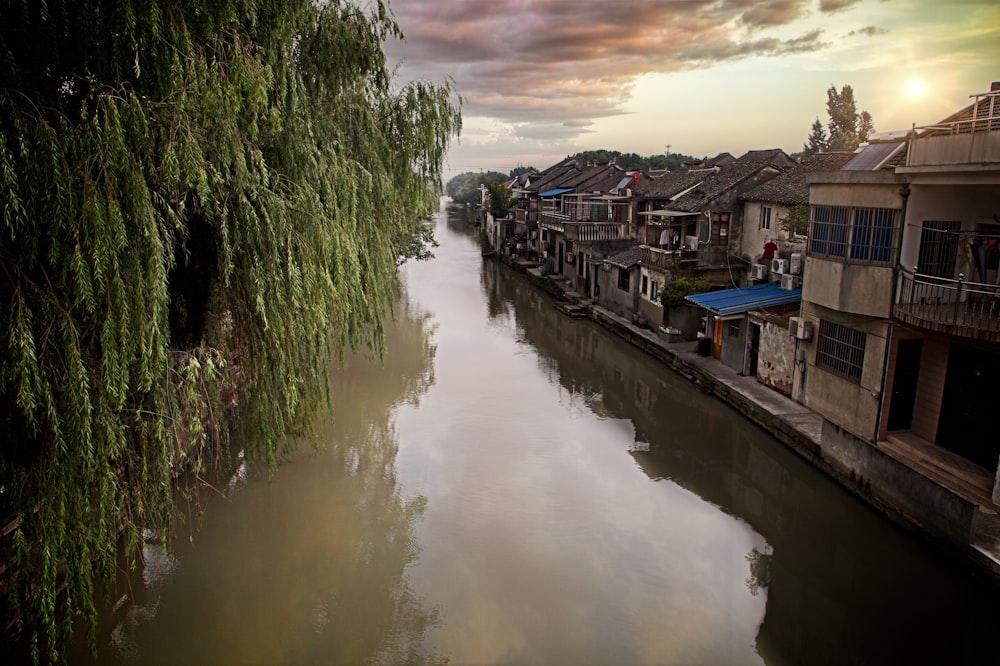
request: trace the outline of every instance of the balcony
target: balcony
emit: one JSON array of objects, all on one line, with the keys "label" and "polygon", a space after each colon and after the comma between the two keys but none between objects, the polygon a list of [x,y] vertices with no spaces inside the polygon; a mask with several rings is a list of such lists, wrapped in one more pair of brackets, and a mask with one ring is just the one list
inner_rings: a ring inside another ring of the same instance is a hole
[{"label": "balcony", "polygon": [[956,280],[924,275],[902,269],[894,314],[898,321],[916,327],[950,335],[988,342],[1000,342],[1000,286],[965,281],[961,276]]},{"label": "balcony", "polygon": [[611,221],[604,221],[598,222],[571,218],[567,215],[543,210],[541,214],[541,228],[549,230],[564,233],[566,240],[582,242],[609,240],[628,238],[628,225]]},{"label": "balcony", "polygon": [[993,91],[972,96],[974,101],[962,118],[946,123],[914,128],[914,134],[909,143],[906,165],[899,170],[904,173],[936,167],[964,165],[967,169],[972,165],[987,165],[1000,163],[1000,91]]}]

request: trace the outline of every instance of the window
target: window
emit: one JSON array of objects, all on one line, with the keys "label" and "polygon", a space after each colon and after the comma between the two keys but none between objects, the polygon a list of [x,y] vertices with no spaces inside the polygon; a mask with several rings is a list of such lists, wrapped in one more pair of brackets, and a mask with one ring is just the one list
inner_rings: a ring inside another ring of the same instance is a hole
[{"label": "window", "polygon": [[762,230],[771,230],[771,217],[772,211],[771,207],[767,206],[761,206],[760,228]]},{"label": "window", "polygon": [[623,268],[618,268],[618,288],[624,291],[630,291],[630,270]]},{"label": "window", "polygon": [[889,209],[863,208],[855,210],[854,224],[851,242],[851,258],[876,263],[889,263],[890,255],[895,216],[895,211]]},{"label": "window", "polygon": [[809,255],[833,258],[842,258],[860,263],[889,264],[896,239],[896,221],[899,213],[896,209],[874,208],[856,208],[837,206],[813,206],[809,237]]},{"label": "window", "polygon": [[728,322],[728,331],[729,337],[734,338],[739,338],[740,334],[740,320],[732,320]]},{"label": "window", "polygon": [[820,324],[817,346],[816,365],[856,383],[860,383],[863,368],[866,342],[866,333],[824,320]]},{"label": "window", "polygon": [[921,232],[917,270],[922,274],[951,279],[955,276],[957,256],[959,251],[958,240],[958,233],[960,229],[960,222],[954,221],[923,221]]},{"label": "window", "polygon": [[642,275],[641,280],[641,293],[645,294],[647,293],[648,283],[648,279],[646,275]]},{"label": "window", "polygon": [[728,233],[730,221],[730,212],[724,212],[722,213],[712,213],[711,220],[711,238],[710,243],[713,245],[727,245],[728,241]]},{"label": "window", "polygon": [[655,302],[658,298],[658,283],[655,279],[650,282],[650,287],[649,296],[650,300]]}]

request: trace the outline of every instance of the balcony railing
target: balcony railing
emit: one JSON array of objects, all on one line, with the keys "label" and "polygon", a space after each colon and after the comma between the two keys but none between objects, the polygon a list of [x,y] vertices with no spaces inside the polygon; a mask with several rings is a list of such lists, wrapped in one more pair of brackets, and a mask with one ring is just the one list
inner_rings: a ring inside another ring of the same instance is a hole
[{"label": "balcony railing", "polygon": [[597,222],[575,219],[565,214],[543,211],[541,215],[541,228],[564,233],[567,240],[585,242],[628,238],[628,224],[605,221]]},{"label": "balcony railing", "polygon": [[902,269],[894,314],[901,322],[943,333],[987,341],[1000,342],[1000,286],[965,281],[962,274],[957,280],[936,277]]}]

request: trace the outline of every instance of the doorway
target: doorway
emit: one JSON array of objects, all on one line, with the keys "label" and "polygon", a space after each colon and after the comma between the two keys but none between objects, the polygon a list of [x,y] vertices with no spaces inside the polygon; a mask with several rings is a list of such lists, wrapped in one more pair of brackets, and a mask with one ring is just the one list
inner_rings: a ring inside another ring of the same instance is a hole
[{"label": "doorway", "polygon": [[907,430],[911,428],[923,344],[921,339],[902,339],[898,343],[887,427],[888,431]]},{"label": "doorway", "polygon": [[996,424],[996,379],[1000,374],[1000,354],[959,344],[951,344],[949,351],[945,383],[937,432],[936,443],[991,471],[997,470],[1000,453],[1000,439],[997,435]]}]

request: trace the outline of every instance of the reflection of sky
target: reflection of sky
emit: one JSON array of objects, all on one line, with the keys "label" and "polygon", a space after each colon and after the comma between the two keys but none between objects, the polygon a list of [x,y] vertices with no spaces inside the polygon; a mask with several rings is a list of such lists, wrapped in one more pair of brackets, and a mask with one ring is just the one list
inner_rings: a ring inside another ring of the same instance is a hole
[{"label": "reflection of sky", "polygon": [[429,604],[442,609],[443,623],[431,633],[432,649],[458,662],[547,661],[760,663],[753,646],[766,604],[766,591],[754,597],[747,591],[747,553],[766,544],[749,526],[670,482],[651,482],[627,452],[636,444],[631,422],[597,416],[582,395],[569,393],[542,366],[532,348],[521,341],[509,316],[488,321],[477,279],[479,258],[470,239],[458,238],[439,224],[437,260],[452,267],[446,273],[429,263],[408,266],[406,278],[410,298],[435,315],[435,383],[417,406],[402,405],[394,414],[399,447],[397,466],[403,495],[424,495],[429,507],[416,530],[422,551],[408,578]]}]

